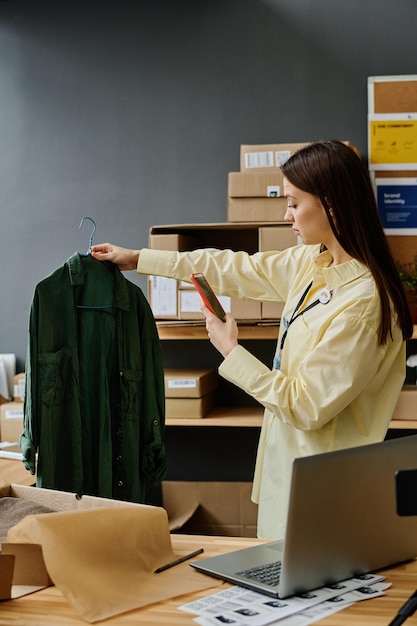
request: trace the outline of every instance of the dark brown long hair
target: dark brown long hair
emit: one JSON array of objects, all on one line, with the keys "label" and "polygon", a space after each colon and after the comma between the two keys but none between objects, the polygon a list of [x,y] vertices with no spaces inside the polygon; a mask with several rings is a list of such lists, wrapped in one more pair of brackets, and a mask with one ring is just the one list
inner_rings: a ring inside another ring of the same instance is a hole
[{"label": "dark brown long hair", "polygon": [[379,344],[383,345],[392,334],[392,317],[390,301],[397,315],[397,322],[402,331],[404,340],[412,337],[413,327],[406,296],[382,226],[374,192],[367,169],[353,149],[339,141],[323,141],[312,143],[296,152],[281,168],[285,177],[296,187],[319,198],[325,210],[331,227],[338,242],[349,255],[365,264],[373,275],[379,293],[381,304],[381,320],[378,333]]}]

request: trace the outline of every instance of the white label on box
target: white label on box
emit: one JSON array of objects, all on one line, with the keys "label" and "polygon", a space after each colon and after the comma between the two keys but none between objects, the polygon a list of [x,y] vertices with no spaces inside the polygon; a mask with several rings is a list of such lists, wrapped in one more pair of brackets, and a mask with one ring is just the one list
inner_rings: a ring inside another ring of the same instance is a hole
[{"label": "white label on box", "polygon": [[180,291],[180,308],[181,312],[188,313],[196,313],[201,312],[201,300],[199,294],[194,290]]},{"label": "white label on box", "polygon": [[253,168],[272,167],[274,166],[273,151],[266,151],[264,152],[253,152],[245,153],[245,165],[247,169]]},{"label": "white label on box", "polygon": [[267,186],[267,197],[280,197],[280,186],[278,185],[271,185]]},{"label": "white label on box", "polygon": [[23,419],[23,410],[17,410],[19,409],[15,410],[6,410],[4,415],[5,419]]},{"label": "white label on box", "polygon": [[177,281],[174,279],[156,276],[150,277],[151,283],[152,310],[154,315],[163,316],[177,316]]},{"label": "white label on box", "polygon": [[279,167],[285,163],[290,157],[291,154],[289,150],[283,150],[281,151],[276,151],[275,154],[275,164],[278,168]]},{"label": "white label on box", "polygon": [[[201,299],[199,293],[195,290],[185,290],[180,292],[180,308],[181,312],[186,313],[196,313],[201,312]],[[226,313],[231,312],[231,298],[227,296],[222,296],[216,295]]]},{"label": "white label on box", "polygon": [[184,378],[182,379],[172,379],[168,380],[168,384],[167,385],[169,389],[188,388],[196,388],[197,386],[197,380],[194,378]]}]

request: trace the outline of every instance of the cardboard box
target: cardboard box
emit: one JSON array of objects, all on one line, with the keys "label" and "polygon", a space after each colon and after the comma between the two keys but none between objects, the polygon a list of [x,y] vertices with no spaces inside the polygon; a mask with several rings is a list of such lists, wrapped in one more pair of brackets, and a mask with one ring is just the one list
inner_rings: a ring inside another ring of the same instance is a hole
[{"label": "cardboard box", "polygon": [[17,442],[23,431],[23,406],[22,402],[11,402],[9,403],[5,403],[0,406],[0,440],[2,441]]},{"label": "cardboard box", "polygon": [[[298,243],[297,237],[292,229],[290,224],[284,225],[265,227],[259,228],[259,251],[277,250],[281,251]],[[261,318],[264,319],[276,320],[281,318],[284,305],[282,302],[262,302],[261,311]]]},{"label": "cardboard box", "polygon": [[247,198],[249,197],[235,198],[229,197],[227,200],[227,218],[229,222],[279,222],[283,221],[287,210],[287,199],[283,197],[259,198]]},{"label": "cardboard box", "polygon": [[240,150],[240,169],[242,172],[251,171],[269,171],[273,168],[280,168],[288,159],[292,155],[299,149],[309,144],[304,142],[302,143],[284,143],[256,145],[241,145]]},{"label": "cardboard box", "polygon": [[[259,251],[277,250],[281,251],[298,244],[298,239],[291,227],[291,224],[283,224],[276,226],[265,226],[259,228]],[[261,319],[277,320],[281,318],[284,306],[283,302],[262,302],[261,309]]]},{"label": "cardboard box", "polygon": [[196,245],[196,240],[192,237],[177,233],[165,234],[154,234],[150,233],[149,238],[149,248],[160,250],[182,251],[195,249]]},{"label": "cardboard box", "polygon": [[[240,169],[242,172],[251,171],[270,171],[274,168],[280,168],[283,163],[298,150],[306,146],[309,142],[303,142],[301,143],[286,143],[255,145],[241,145],[240,150]],[[342,141],[352,149],[360,156],[360,152],[350,141]]]},{"label": "cardboard box", "polygon": [[176,280],[168,278],[156,276],[148,276],[148,300],[155,319],[178,319],[178,284]]},{"label": "cardboard box", "polygon": [[274,320],[281,319],[284,307],[284,302],[262,302],[261,313],[262,319]]},{"label": "cardboard box", "polygon": [[24,402],[25,390],[25,373],[19,373],[14,376],[13,387],[13,398],[14,402]]},{"label": "cardboard box", "polygon": [[[261,228],[277,228],[275,232],[277,241],[281,241],[282,246],[294,242],[293,233],[288,223],[274,219],[273,224],[269,221],[212,223],[202,224],[185,224],[154,226],[150,229],[150,237],[180,235],[175,241],[181,246],[182,237],[191,238],[196,241],[199,248],[226,248],[237,251],[243,250],[253,255],[260,250],[260,245],[267,250],[268,242],[273,240],[273,231],[268,230],[262,233]],[[148,298],[156,319],[180,319],[184,320],[203,319],[200,308],[200,299],[192,285],[181,282],[177,284],[173,279],[162,279],[158,277],[150,277],[148,281]],[[237,320],[260,320],[262,313],[262,306],[260,302],[239,300],[222,297],[225,310],[232,313]],[[265,198],[266,201],[285,200],[284,198]]]},{"label": "cardboard box", "polygon": [[[50,585],[51,581],[45,567],[42,555],[42,549],[40,545],[32,544],[10,544],[6,543],[1,545],[0,562],[0,599],[4,600],[17,598]],[[76,494],[12,484],[7,492],[3,490],[1,495],[24,499],[45,506],[54,511],[78,511],[96,508],[136,506],[141,506],[133,503],[89,496],[84,496],[80,499]]]},{"label": "cardboard box", "polygon": [[[167,481],[162,484],[163,505],[169,515],[171,532],[178,531],[182,533],[233,536],[256,537],[257,506],[250,501],[251,483],[208,483]],[[46,587],[52,584],[43,560],[41,546],[34,544],[10,544],[4,543],[0,555],[0,599],[4,600],[16,598]],[[74,494],[13,484],[5,495],[30,500],[56,511],[78,511],[96,508],[142,506],[137,504],[89,496],[84,496],[80,499]]]},{"label": "cardboard box", "polygon": [[49,586],[53,584],[46,569],[42,553],[42,546],[35,544],[3,544],[0,556],[0,600],[15,599],[34,592]]},{"label": "cardboard box", "polygon": [[292,228],[291,224],[282,224],[275,226],[267,226],[259,228],[259,252],[268,251],[281,251],[298,244],[298,239]]},{"label": "cardboard box", "polygon": [[215,396],[213,392],[210,392],[200,398],[166,398],[165,403],[165,414],[166,418],[177,419],[187,418],[196,419],[200,419],[206,417],[209,412],[215,407]]},{"label": "cardboard box", "polygon": [[[225,296],[217,295],[218,298],[226,313],[231,313],[238,320],[256,320],[260,319],[260,314],[261,310],[260,303],[255,301],[239,300]],[[180,289],[178,293],[178,318],[181,320],[203,320],[204,317],[201,311],[201,298],[196,290],[184,289]]]},{"label": "cardboard box", "polygon": [[166,418],[203,418],[211,411],[215,404],[215,398],[214,391],[218,385],[218,380],[217,371],[212,369],[166,369],[164,373],[165,389],[165,412]]},{"label": "cardboard box", "polygon": [[235,319],[239,321],[244,321],[259,320],[261,317],[261,302],[253,300],[240,300],[232,298],[231,301],[231,312]]},{"label": "cardboard box", "polygon": [[405,385],[401,391],[392,419],[395,420],[417,420],[417,386],[413,385]]},{"label": "cardboard box", "polygon": [[[203,320],[204,317],[201,311],[201,297],[194,287],[192,288],[179,289],[178,294],[178,318],[181,320],[191,320],[196,319]],[[231,312],[231,298],[227,296],[223,296],[216,294],[223,308],[227,312]]]},{"label": "cardboard box", "polygon": [[165,481],[162,485],[164,507],[169,511],[173,531],[177,530],[182,533],[193,534],[256,537],[257,519],[257,505],[251,501],[252,482],[197,482]]},{"label": "cardboard box", "polygon": [[283,196],[283,175],[281,171],[277,169],[272,172],[230,172],[228,175],[228,197],[278,197]]},{"label": "cardboard box", "polygon": [[200,398],[218,387],[218,375],[216,369],[164,369],[165,398]]},{"label": "cardboard box", "polygon": [[[191,236],[196,240],[198,248],[218,248],[222,249],[227,248],[236,251],[244,250],[250,254],[257,252],[259,242],[258,231],[261,226],[270,226],[270,221],[259,220],[257,223],[245,221],[237,222],[207,223],[166,225],[152,226],[150,230],[150,236],[154,235],[178,233],[184,235]],[[289,225],[282,220],[276,220],[274,225],[283,224],[287,226]]]}]

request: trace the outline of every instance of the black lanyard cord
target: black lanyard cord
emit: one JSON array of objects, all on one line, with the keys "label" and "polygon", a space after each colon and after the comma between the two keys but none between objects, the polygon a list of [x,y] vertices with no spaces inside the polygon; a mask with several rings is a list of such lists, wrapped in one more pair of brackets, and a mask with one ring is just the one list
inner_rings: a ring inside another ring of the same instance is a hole
[{"label": "black lanyard cord", "polygon": [[297,318],[301,316],[307,311],[319,304],[320,300],[318,299],[313,302],[304,309],[297,314],[306,297],[312,286],[313,282],[311,281],[302,295],[293,312],[290,320],[284,317],[283,320],[285,328],[285,331],[281,339],[280,347],[280,351],[284,350],[283,349],[287,334],[290,326]]}]

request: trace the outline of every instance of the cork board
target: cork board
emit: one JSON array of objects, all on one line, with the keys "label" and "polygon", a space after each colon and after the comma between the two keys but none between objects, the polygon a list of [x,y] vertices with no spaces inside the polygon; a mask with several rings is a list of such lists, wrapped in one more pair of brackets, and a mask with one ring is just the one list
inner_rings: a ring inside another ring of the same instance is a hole
[{"label": "cork board", "polygon": [[410,76],[410,81],[399,77],[387,77],[387,81],[381,80],[374,81],[370,80],[371,89],[373,85],[373,109],[370,113],[380,114],[389,113],[398,113],[417,112],[417,76]]},{"label": "cork board", "polygon": [[396,261],[403,264],[412,262],[417,254],[417,236],[397,235],[387,235],[387,238],[390,249],[393,256]]}]

